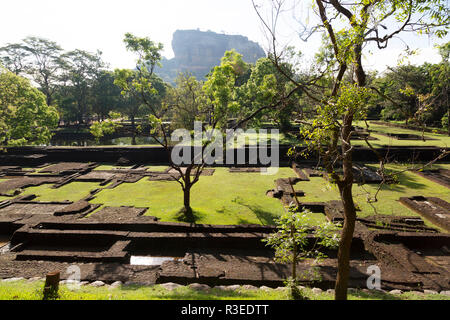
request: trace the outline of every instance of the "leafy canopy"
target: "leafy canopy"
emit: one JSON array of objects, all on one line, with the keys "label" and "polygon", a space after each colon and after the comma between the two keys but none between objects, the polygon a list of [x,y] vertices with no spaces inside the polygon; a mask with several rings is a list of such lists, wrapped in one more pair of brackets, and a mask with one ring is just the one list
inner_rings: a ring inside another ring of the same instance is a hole
[{"label": "leafy canopy", "polygon": [[28,80],[16,75],[9,71],[0,68],[0,145],[13,146],[17,146],[31,144],[44,144],[48,142],[52,135],[51,130],[57,127],[58,121],[58,114],[55,108],[47,105],[45,95],[37,89],[32,86]]}]

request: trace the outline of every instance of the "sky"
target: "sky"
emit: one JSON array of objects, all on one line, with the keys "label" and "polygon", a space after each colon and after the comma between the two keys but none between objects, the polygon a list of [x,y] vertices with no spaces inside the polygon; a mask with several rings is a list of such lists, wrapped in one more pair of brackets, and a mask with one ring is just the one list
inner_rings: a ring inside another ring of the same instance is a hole
[{"label": "sky", "polygon": [[[203,31],[209,30],[220,33],[231,34],[240,34],[259,43],[264,49],[268,49],[268,43],[263,31],[263,28],[250,0],[95,0],[2,0],[0,6],[0,47],[9,43],[16,43],[28,36],[37,36],[55,41],[65,50],[80,49],[93,52],[100,50],[103,54],[103,59],[110,64],[110,68],[132,68],[134,64],[134,56],[126,51],[123,42],[123,37],[126,32],[131,32],[137,36],[146,37],[164,44],[164,56],[168,58],[174,57],[171,47],[172,33],[178,29],[199,29]],[[387,65],[395,66],[403,48],[401,41],[397,41],[387,49],[372,55],[366,54],[364,63],[368,69],[385,70]],[[280,33],[305,54],[306,58],[314,52],[319,43],[319,39],[312,39],[306,43],[299,40],[297,35],[298,25],[292,21],[292,16],[287,14],[280,25]],[[420,64],[426,61],[436,63],[441,60],[434,46],[435,41],[426,37],[413,37],[409,36],[405,38],[412,48],[419,48],[420,54],[409,59],[411,63]],[[297,17],[308,17],[308,11],[297,8]],[[439,44],[450,40],[447,38]]]}]

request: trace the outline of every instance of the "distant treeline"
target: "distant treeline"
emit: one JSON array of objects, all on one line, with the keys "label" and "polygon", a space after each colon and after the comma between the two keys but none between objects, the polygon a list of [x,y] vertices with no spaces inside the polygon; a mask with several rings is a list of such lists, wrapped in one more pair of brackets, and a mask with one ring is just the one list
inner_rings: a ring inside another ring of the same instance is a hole
[{"label": "distant treeline", "polygon": [[[36,37],[28,37],[19,43],[9,44],[0,49],[0,62],[6,69],[19,76],[27,78],[45,95],[47,105],[56,107],[59,114],[60,124],[87,124],[94,120],[101,121],[107,118],[111,111],[117,112],[131,120],[134,127],[136,119],[145,117],[148,113],[147,107],[141,104],[132,96],[121,94],[121,90],[115,83],[116,75],[102,59],[100,50],[93,54],[82,50],[64,51],[56,42]],[[155,107],[172,106],[172,111],[167,113],[167,120],[178,122],[178,126],[189,125],[198,113],[208,113],[208,95],[220,93],[221,89],[224,95],[228,94],[226,103],[233,103],[236,107],[229,109],[236,111],[227,115],[229,119],[248,114],[287,92],[290,84],[288,80],[283,78],[285,73],[297,78],[308,79],[308,73],[296,74],[296,66],[285,63],[282,70],[275,68],[272,64],[270,58],[261,58],[253,64],[245,63],[237,52],[229,51],[221,61],[227,60],[232,66],[234,74],[233,82],[234,88],[229,88],[229,83],[224,82],[222,88],[217,88],[221,81],[213,81],[212,77],[219,77],[219,73],[214,74],[214,67],[208,74],[205,81],[199,81],[188,74],[179,74],[175,86],[167,83],[154,73],[151,78],[151,84],[155,91],[152,97]],[[368,79],[369,86],[375,92],[367,103],[367,117],[372,119],[397,120],[422,126],[430,126],[447,129],[449,108],[448,100],[449,92],[449,59],[450,45],[448,43],[440,47],[442,62],[435,64],[426,63],[420,66],[406,65],[390,68],[382,74],[370,73]],[[276,111],[268,109],[252,119],[253,125],[266,121],[274,122],[284,130],[288,130],[294,119],[307,119],[309,114],[314,113],[317,103],[310,100],[299,91],[284,101],[285,107]],[[190,89],[194,93],[197,100],[194,105],[189,106],[187,102]],[[329,84],[324,83],[315,90],[329,90]],[[206,85],[208,82],[215,85],[214,92]],[[183,107],[177,108],[178,102],[183,99]],[[221,75],[226,76],[227,69],[223,67]],[[325,76],[322,81],[327,81]]]}]

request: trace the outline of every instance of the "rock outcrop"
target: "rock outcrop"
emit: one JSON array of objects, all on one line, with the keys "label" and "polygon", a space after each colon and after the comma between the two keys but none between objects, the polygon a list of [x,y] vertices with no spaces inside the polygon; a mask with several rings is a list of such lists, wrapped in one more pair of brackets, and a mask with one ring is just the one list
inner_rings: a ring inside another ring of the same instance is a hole
[{"label": "rock outcrop", "polygon": [[239,35],[230,35],[220,34],[210,31],[205,32],[197,30],[178,30],[173,33],[172,46],[175,56],[173,59],[162,59],[162,68],[158,68],[156,72],[166,81],[173,82],[179,72],[190,72],[198,79],[204,79],[207,73],[215,66],[220,64],[220,60],[223,56],[225,51],[233,49],[243,55],[243,60],[249,63],[253,63],[258,59],[265,56],[265,53],[258,43],[251,41],[246,37]]}]

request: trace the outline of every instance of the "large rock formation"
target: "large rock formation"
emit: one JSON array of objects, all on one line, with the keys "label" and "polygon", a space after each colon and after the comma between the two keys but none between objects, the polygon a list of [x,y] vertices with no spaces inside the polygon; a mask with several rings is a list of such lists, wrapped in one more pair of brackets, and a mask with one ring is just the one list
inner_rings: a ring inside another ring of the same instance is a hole
[{"label": "large rock formation", "polygon": [[243,60],[249,63],[253,63],[258,59],[266,55],[258,43],[251,41],[246,37],[239,35],[228,35],[215,33],[210,31],[204,32],[197,30],[178,30],[173,33],[172,46],[175,56],[173,59],[162,59],[162,68],[159,68],[155,71],[166,81],[173,82],[179,72],[184,72],[188,71],[199,79],[204,79],[206,75],[214,66],[220,64],[220,59],[224,56],[225,51],[233,49],[243,55]]}]

